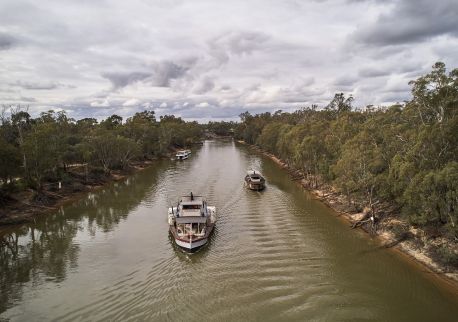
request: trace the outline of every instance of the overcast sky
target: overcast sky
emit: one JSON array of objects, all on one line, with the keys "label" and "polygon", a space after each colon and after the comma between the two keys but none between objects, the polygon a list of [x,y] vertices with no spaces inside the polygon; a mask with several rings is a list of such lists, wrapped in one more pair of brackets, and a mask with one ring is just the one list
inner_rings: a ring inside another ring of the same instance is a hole
[{"label": "overcast sky", "polygon": [[337,91],[353,95],[357,106],[388,104],[410,99],[409,81],[429,71],[436,61],[443,61],[449,69],[458,67],[458,0],[452,0],[327,0],[316,1],[272,0],[181,1],[177,0],[44,0],[37,1],[15,0],[0,0],[0,104],[29,104],[29,112],[34,115],[49,109],[64,109],[74,118],[91,117],[102,118],[114,114],[126,117],[145,109],[154,109],[158,115],[173,114],[189,119],[209,120],[234,119],[245,110],[255,113],[270,110],[292,110],[313,104],[326,105]]}]

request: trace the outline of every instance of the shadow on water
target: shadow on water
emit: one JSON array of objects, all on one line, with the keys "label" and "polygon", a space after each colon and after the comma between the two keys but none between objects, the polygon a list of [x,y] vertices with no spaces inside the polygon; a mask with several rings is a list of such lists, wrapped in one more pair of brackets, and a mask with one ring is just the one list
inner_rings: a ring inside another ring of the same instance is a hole
[{"label": "shadow on water", "polygon": [[0,314],[17,302],[23,297],[23,286],[29,283],[39,285],[45,282],[61,283],[67,277],[67,273],[78,266],[78,255],[80,251],[80,246],[74,240],[78,233],[86,232],[92,237],[96,236],[99,231],[104,233],[115,229],[145,198],[153,190],[159,176],[166,166],[165,162],[156,162],[153,166],[129,177],[122,181],[112,183],[95,192],[88,193],[86,197],[64,207],[53,213],[39,217],[35,223],[18,227],[8,228],[0,232]]}]

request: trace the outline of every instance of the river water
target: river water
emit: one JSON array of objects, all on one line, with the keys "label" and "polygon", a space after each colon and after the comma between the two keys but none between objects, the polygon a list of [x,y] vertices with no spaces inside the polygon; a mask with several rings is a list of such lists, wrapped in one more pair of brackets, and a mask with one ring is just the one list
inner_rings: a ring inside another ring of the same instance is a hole
[{"label": "river water", "polygon": [[[161,161],[121,182],[114,183],[26,226],[3,229],[0,236],[0,321],[203,321],[458,321],[458,296],[455,291],[445,288],[429,273],[389,250],[381,249],[359,230],[350,231],[348,225],[337,218],[334,212],[312,198],[292,181],[273,161],[231,141],[206,141],[201,148],[194,150],[191,158],[183,162]],[[196,253],[188,254],[176,247],[168,234],[166,207],[176,203],[178,196],[191,192],[207,196],[208,204],[217,206],[218,221],[210,243]],[[267,180],[267,189],[262,192],[249,191],[242,186],[246,169],[261,169]]]}]

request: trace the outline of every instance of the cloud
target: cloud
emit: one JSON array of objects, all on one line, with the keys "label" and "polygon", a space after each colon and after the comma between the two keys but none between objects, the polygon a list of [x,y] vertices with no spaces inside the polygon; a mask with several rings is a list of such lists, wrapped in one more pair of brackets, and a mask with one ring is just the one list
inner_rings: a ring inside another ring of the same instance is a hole
[{"label": "cloud", "polygon": [[195,59],[187,59],[177,63],[170,61],[153,62],[148,66],[144,66],[144,71],[113,72],[106,72],[102,73],[102,77],[106,78],[112,83],[113,89],[119,89],[140,82],[156,87],[170,87],[172,81],[181,77],[183,77],[195,62]]},{"label": "cloud", "polygon": [[16,96],[7,96],[3,97],[3,102],[8,103],[14,103],[12,104],[21,103],[32,103],[37,101],[36,99],[32,97]]},{"label": "cloud", "polygon": [[103,99],[105,100],[100,100],[91,102],[90,105],[92,107],[109,107],[110,105],[110,101],[109,103],[108,99]]},{"label": "cloud", "polygon": [[123,106],[127,107],[132,106],[136,106],[140,104],[140,100],[135,98],[131,98],[133,99],[130,99],[124,102],[122,105]]},{"label": "cloud", "polygon": [[169,87],[172,80],[177,79],[185,75],[186,73],[195,62],[194,58],[181,63],[177,63],[170,61],[165,61],[153,64],[153,73],[151,77],[150,76],[150,81],[153,86],[164,87]]},{"label": "cloud", "polygon": [[415,1],[397,1],[388,12],[380,14],[378,18],[374,22],[364,25],[357,29],[353,35],[353,39],[360,43],[375,46],[383,46],[398,45],[421,42],[442,35],[448,35],[454,37],[458,37],[458,26],[457,22],[458,12],[458,2],[455,0],[444,0],[438,1],[419,0]]},{"label": "cloud", "polygon": [[117,89],[122,88],[140,81],[152,76],[152,74],[151,73],[139,72],[109,72],[105,73],[102,73],[102,77],[103,77],[109,80],[112,84],[114,89]]},{"label": "cloud", "polygon": [[56,82],[34,82],[22,81],[18,81],[14,83],[9,84],[12,86],[16,86],[29,90],[51,90],[59,88],[75,88],[75,86],[73,85],[68,85]]},{"label": "cloud", "polygon": [[17,45],[18,40],[12,36],[8,34],[0,32],[0,50],[5,50],[9,49],[15,45],[16,43]]},{"label": "cloud", "polygon": [[358,79],[356,76],[343,75],[335,79],[335,80],[333,83],[334,85],[339,86],[350,86],[356,83]]},{"label": "cloud", "polygon": [[206,108],[210,106],[211,105],[207,102],[202,102],[198,104],[197,103],[196,107],[201,108]]},{"label": "cloud", "polygon": [[407,82],[430,70],[430,66],[439,60],[444,61],[449,69],[458,66],[457,43],[456,5],[454,1],[442,0],[435,3],[426,1],[368,0],[300,1],[293,0],[268,2],[235,0],[223,2],[203,0],[190,4],[184,1],[155,1],[131,0],[128,5],[122,0],[100,1],[41,1],[39,5],[32,1],[2,0],[0,4],[0,50],[3,64],[0,64],[0,103],[29,100],[31,114],[57,106],[67,109],[72,117],[105,117],[116,113],[125,117],[145,108],[155,109],[159,115],[173,113],[192,118],[236,118],[241,111],[264,112],[280,108],[285,111],[312,104],[326,105],[336,92],[354,93],[356,106],[368,104],[380,105],[396,98],[403,99],[409,95]]},{"label": "cloud", "polygon": [[211,77],[206,76],[197,84],[193,90],[193,93],[198,94],[204,94],[214,89],[215,85],[214,81],[210,78]]},{"label": "cloud", "polygon": [[269,36],[261,32],[247,31],[239,31],[235,32],[231,32],[220,35],[210,40],[208,43],[210,49],[210,53],[220,64],[228,62],[231,55],[250,55],[255,51],[261,49],[265,43],[269,40]]},{"label": "cloud", "polygon": [[389,70],[385,70],[380,68],[374,67],[366,67],[359,70],[358,75],[362,77],[377,77],[389,75],[392,72]]}]

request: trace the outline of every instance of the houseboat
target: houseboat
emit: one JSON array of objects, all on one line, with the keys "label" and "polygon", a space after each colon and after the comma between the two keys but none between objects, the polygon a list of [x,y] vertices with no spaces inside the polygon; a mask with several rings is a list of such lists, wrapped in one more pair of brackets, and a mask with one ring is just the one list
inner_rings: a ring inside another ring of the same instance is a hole
[{"label": "houseboat", "polygon": [[188,158],[190,156],[191,152],[190,150],[181,150],[176,153],[176,159],[179,160],[184,160]]},{"label": "houseboat", "polygon": [[168,210],[168,218],[169,230],[175,240],[176,244],[187,251],[193,251],[206,244],[214,228],[216,221],[216,208],[212,206],[208,206],[206,200],[201,196],[194,196],[191,191],[190,195],[181,197],[176,207],[170,207]]},{"label": "houseboat", "polygon": [[253,170],[249,170],[246,175],[245,178],[245,183],[246,185],[249,189],[259,191],[264,189],[265,187],[265,180],[261,173],[259,171]]}]

